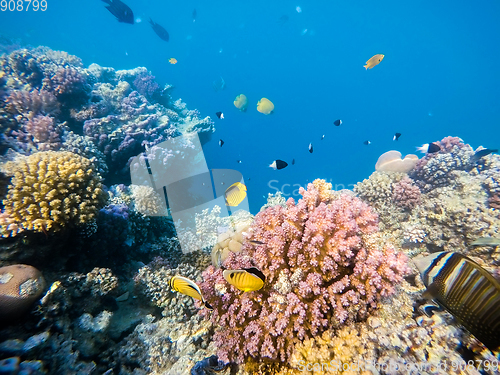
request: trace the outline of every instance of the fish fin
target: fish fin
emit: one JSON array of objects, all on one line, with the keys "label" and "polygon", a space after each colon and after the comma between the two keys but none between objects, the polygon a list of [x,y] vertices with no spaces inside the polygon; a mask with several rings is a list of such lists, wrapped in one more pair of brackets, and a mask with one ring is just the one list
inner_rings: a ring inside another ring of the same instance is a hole
[{"label": "fish fin", "polygon": [[422,295],[423,298],[428,299],[435,299],[438,295],[438,287],[435,283],[431,283],[427,288]]},{"label": "fish fin", "polygon": [[364,65],[363,68],[364,66],[366,71],[368,69],[368,65]]},{"label": "fish fin", "polygon": [[250,267],[252,268],[244,268],[244,270],[250,273],[259,278],[260,278],[264,283],[266,278],[265,276],[260,270],[255,267]]},{"label": "fish fin", "polygon": [[204,305],[207,309],[212,310],[213,310],[213,307],[206,301],[204,301]]},{"label": "fish fin", "polygon": [[432,316],[434,313],[434,311],[443,311],[443,308],[440,306],[434,303],[429,303],[427,304],[426,304],[419,306],[418,310],[422,313],[426,315],[428,317],[432,317]]}]

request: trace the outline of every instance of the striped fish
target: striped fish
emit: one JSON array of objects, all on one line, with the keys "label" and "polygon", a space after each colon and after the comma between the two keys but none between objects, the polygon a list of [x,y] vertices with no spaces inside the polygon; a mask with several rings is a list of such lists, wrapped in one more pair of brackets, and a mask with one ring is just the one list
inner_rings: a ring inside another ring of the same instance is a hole
[{"label": "striped fish", "polygon": [[226,190],[225,194],[226,204],[228,206],[232,206],[234,207],[239,205],[245,198],[247,189],[245,185],[240,182],[237,182],[233,184]]},{"label": "striped fish", "polygon": [[461,324],[490,350],[495,351],[500,350],[500,283],[489,273],[475,262],[461,254],[452,252],[438,252],[426,257],[414,260],[415,264],[420,272],[424,283],[428,287],[423,296],[434,300],[450,312],[457,320]]},{"label": "striped fish", "polygon": [[211,310],[213,309],[212,306],[205,301],[201,292],[201,291],[196,283],[188,278],[176,275],[171,278],[169,282],[169,285],[171,288],[173,290],[191,297],[196,299],[202,301],[205,307]]},{"label": "striped fish", "polygon": [[238,289],[244,292],[255,291],[260,289],[264,286],[265,280],[265,275],[261,271],[254,267],[249,268],[237,270],[223,270],[223,276],[226,281]]}]

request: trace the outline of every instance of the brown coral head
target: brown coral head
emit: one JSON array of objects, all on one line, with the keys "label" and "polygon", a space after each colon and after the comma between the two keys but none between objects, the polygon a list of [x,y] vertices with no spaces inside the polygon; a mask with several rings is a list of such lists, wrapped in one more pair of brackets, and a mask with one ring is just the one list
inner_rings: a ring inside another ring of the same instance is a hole
[{"label": "brown coral head", "polygon": [[25,313],[30,307],[41,295],[45,288],[45,282],[40,271],[32,266],[21,264],[0,267],[0,319],[11,319]]}]

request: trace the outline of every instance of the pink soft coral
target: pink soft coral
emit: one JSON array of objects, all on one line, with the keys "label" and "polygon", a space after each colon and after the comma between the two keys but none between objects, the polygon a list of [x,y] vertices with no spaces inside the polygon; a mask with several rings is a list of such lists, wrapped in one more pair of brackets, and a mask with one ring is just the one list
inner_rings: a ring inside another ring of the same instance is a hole
[{"label": "pink soft coral", "polygon": [[301,188],[302,199],[297,203],[289,199],[286,207],[278,206],[270,207],[257,215],[249,233],[249,239],[263,244],[247,241],[240,254],[231,254],[223,264],[226,269],[258,267],[266,276],[265,286],[259,291],[243,293],[228,284],[222,276],[222,271],[211,266],[203,273],[204,279],[201,288],[206,299],[214,308],[211,319],[223,329],[215,333],[214,339],[219,349],[218,354],[221,360],[243,362],[248,356],[263,359],[286,361],[290,355],[295,341],[313,337],[331,326],[337,326],[345,322],[364,319],[380,298],[394,293],[394,284],[399,282],[408,271],[407,258],[389,246],[381,248],[372,241],[364,241],[378,230],[378,218],[369,206],[356,197],[346,194],[335,195],[331,190],[331,185],[317,179],[305,190]]}]

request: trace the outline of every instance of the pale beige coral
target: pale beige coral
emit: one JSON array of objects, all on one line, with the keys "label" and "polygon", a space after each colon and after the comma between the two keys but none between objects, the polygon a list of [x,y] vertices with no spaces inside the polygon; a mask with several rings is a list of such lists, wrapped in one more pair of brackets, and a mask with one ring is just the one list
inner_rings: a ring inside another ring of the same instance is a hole
[{"label": "pale beige coral", "polygon": [[7,195],[3,202],[5,207],[5,213],[18,225],[23,229],[37,231],[57,231],[67,225],[73,224],[78,225],[84,224],[95,218],[98,211],[103,205],[107,196],[103,189],[100,176],[96,173],[90,160],[70,152],[49,152],[40,152],[24,158],[19,158],[10,166],[14,174],[9,185]]},{"label": "pale beige coral", "polygon": [[398,151],[392,150],[381,155],[378,160],[375,166],[376,171],[390,172],[407,173],[412,170],[415,166],[419,159],[418,156],[411,154],[406,155],[404,159],[401,159],[402,154]]},{"label": "pale beige coral", "polygon": [[130,185],[131,190],[135,205],[135,209],[141,214],[147,216],[168,216],[167,208],[165,204],[162,200],[160,196],[153,188],[149,186],[139,185]]}]

